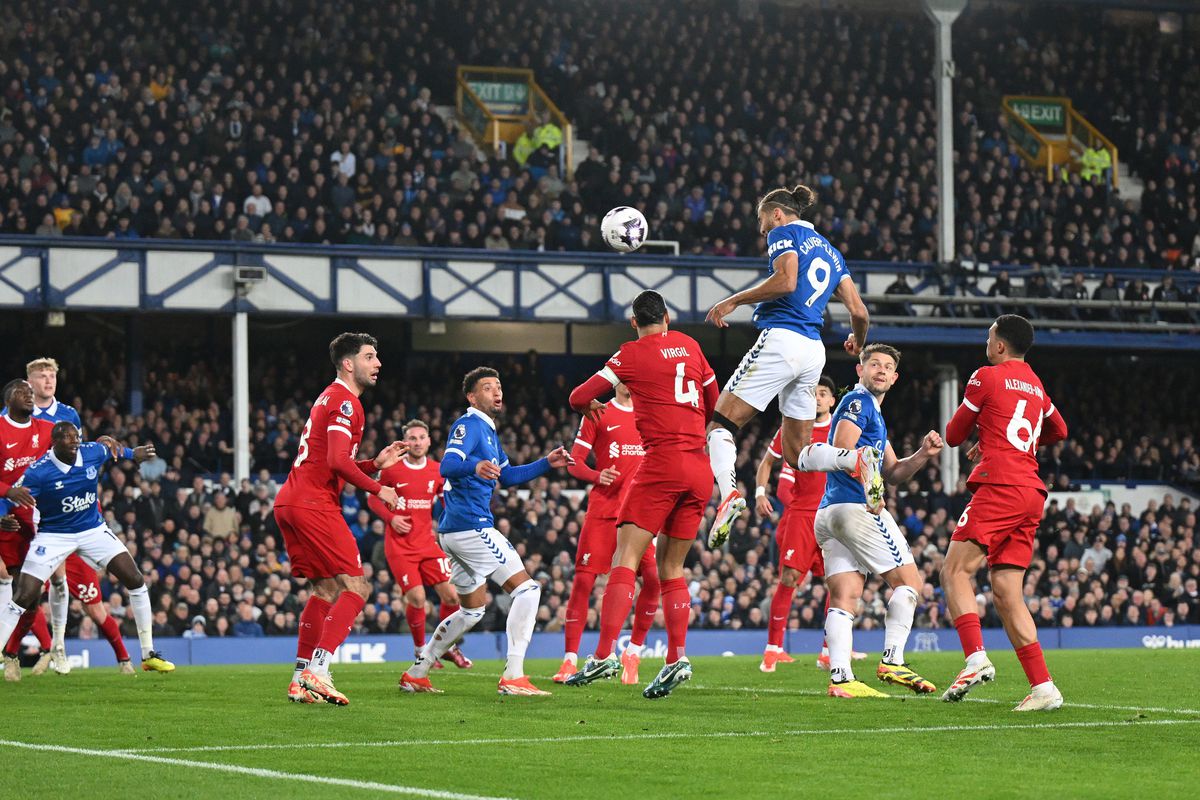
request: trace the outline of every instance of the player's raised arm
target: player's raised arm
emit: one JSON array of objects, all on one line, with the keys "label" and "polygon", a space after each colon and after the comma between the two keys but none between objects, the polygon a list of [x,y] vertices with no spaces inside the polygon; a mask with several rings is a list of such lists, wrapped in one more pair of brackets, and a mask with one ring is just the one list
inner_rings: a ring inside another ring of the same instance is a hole
[{"label": "player's raised arm", "polygon": [[729,323],[724,319],[739,307],[773,300],[793,293],[797,286],[799,267],[799,260],[794,243],[789,235],[781,229],[775,229],[768,236],[768,253],[778,253],[771,262],[773,273],[756,285],[735,294],[714,305],[706,315],[706,320],[718,327],[728,327]]},{"label": "player's raised arm", "polygon": [[844,344],[844,349],[853,356],[858,356],[866,343],[869,327],[869,313],[859,293],[856,285],[847,271],[832,295],[843,303],[850,315],[852,332]]},{"label": "player's raised arm", "polygon": [[889,441],[885,450],[881,471],[881,475],[887,483],[900,484],[908,480],[927,464],[939,456],[944,446],[944,442],[941,436],[935,431],[929,431],[923,438],[922,443],[918,450],[903,459],[898,459]]},{"label": "player's raised arm", "polygon": [[[344,436],[330,436],[328,442],[327,465],[336,476],[346,482],[373,495],[378,495],[389,505],[395,505],[395,494],[394,489],[382,486],[379,482],[365,473],[357,462],[352,459],[350,453],[350,435]],[[332,424],[329,429],[330,433],[349,430]],[[390,497],[386,496],[390,492]]]},{"label": "player's raised arm", "polygon": [[957,447],[966,441],[975,427],[977,418],[990,393],[990,371],[980,368],[969,378],[964,394],[964,398],[948,425],[945,434],[945,444],[951,447]]},{"label": "player's raised arm", "polygon": [[[593,455],[593,447],[592,443],[595,438],[596,425],[592,419],[584,417],[572,447],[571,454],[574,463],[568,466],[568,473],[578,480],[591,484],[601,483],[601,472],[593,468],[586,463],[589,455]],[[605,470],[605,472],[612,472],[619,476],[616,470]],[[611,484],[614,480],[610,480],[602,485]]]}]

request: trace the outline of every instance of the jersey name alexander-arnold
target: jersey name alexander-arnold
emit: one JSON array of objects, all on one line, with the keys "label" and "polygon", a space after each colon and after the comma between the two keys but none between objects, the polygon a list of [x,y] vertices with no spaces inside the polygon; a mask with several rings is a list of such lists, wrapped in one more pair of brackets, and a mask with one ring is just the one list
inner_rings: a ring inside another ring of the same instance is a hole
[{"label": "jersey name alexander-arnold", "polygon": [[[1042,388],[1026,381],[1010,378],[1005,378],[1004,383],[1005,390],[1021,391],[1035,396],[1041,399],[1045,397]],[[976,385],[981,385],[974,377],[971,382]]]}]

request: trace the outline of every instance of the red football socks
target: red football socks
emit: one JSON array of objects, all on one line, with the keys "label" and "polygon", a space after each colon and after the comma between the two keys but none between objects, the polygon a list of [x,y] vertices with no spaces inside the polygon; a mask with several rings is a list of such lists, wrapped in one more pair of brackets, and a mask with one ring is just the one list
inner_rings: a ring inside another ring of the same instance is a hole
[{"label": "red football socks", "polygon": [[1041,647],[1039,642],[1035,642],[1016,649],[1016,654],[1025,672],[1031,687],[1047,682],[1051,680]]},{"label": "red football socks", "polygon": [[108,615],[99,627],[102,633],[111,646],[118,661],[126,661],[130,659],[122,638],[119,625],[113,616]]},{"label": "red football socks", "polygon": [[580,643],[583,631],[586,625],[591,596],[597,577],[595,573],[576,571],[567,605],[564,626],[565,646],[564,653],[578,653]]},{"label": "red football socks", "polygon": [[40,649],[44,651],[51,649],[52,645],[52,640],[46,617],[39,602],[34,616],[31,629],[38,641]]},{"label": "red football socks", "polygon": [[424,604],[409,603],[406,608],[405,613],[406,618],[415,647],[419,649],[424,646],[426,633],[426,613]]},{"label": "red football socks", "polygon": [[444,602],[440,604],[439,613],[439,623],[460,610],[461,606],[456,603],[448,603]]},{"label": "red football socks", "polygon": [[667,654],[665,660],[668,665],[685,656],[686,633],[690,619],[690,593],[685,579],[681,577],[662,581],[662,602],[668,640]]},{"label": "red football socks", "polygon": [[985,649],[983,644],[980,619],[978,614],[969,612],[961,615],[955,619],[954,623],[958,633],[964,654],[968,658],[975,653]]},{"label": "red football socks", "polygon": [[[45,617],[40,611],[40,600],[38,604],[26,610],[19,619],[17,624],[4,648],[4,654],[16,654],[20,652],[20,643],[24,636],[32,630],[36,620],[39,616],[42,621],[42,629],[46,629]],[[45,639],[38,634],[39,645],[42,650],[49,650],[51,645],[48,635]]]},{"label": "red football socks", "polygon": [[639,567],[639,574],[642,580],[642,586],[635,605],[630,644],[639,647],[643,645],[656,615],[661,595],[661,588],[656,561],[648,548]]},{"label": "red football socks", "polygon": [[634,571],[625,567],[614,567],[611,573],[604,593],[601,610],[600,638],[595,653],[595,658],[604,659],[613,654],[615,642],[633,605],[636,576]]},{"label": "red football socks", "polygon": [[311,657],[312,653],[321,637],[324,626],[324,621],[331,608],[331,604],[315,594],[311,594],[300,615],[298,633],[297,660],[308,661]]},{"label": "red football socks", "polygon": [[770,607],[770,617],[768,621],[768,645],[782,647],[795,591],[795,586],[787,586],[780,582],[776,584]]},{"label": "red football socks", "polygon": [[318,648],[332,654],[347,638],[354,622],[365,605],[365,601],[357,592],[344,591],[339,594],[337,599],[324,619],[324,626],[317,644]]}]

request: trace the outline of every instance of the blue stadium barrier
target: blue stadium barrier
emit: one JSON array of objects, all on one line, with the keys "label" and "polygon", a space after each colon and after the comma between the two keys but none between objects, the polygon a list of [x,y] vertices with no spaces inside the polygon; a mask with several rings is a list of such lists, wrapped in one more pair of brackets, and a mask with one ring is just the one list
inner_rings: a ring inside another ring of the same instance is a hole
[{"label": "blue stadium barrier", "polygon": [[[286,667],[295,659],[295,640],[290,637],[268,637],[260,638],[156,638],[156,647],[179,666],[258,664],[276,664]],[[1112,648],[1200,650],[1200,624],[1173,627],[1039,628],[1039,638],[1044,649]],[[412,640],[406,635],[352,636],[339,650],[335,658],[338,663],[408,664],[413,656]],[[688,653],[693,656],[761,654],[766,641],[766,630],[721,631],[697,630],[688,632]],[[87,668],[115,666],[115,660],[107,641],[101,640],[67,640],[67,651],[73,666]],[[960,650],[957,635],[953,629],[916,630],[910,638],[908,653]],[[462,647],[474,659],[504,659],[507,636],[502,632],[468,634]],[[560,633],[535,633],[526,656],[533,658],[558,659],[562,654],[563,637]],[[794,654],[818,653],[824,635],[819,629],[788,632],[786,646]],[[855,648],[869,652],[880,652],[883,645],[883,630],[855,631]],[[647,657],[663,657],[666,652],[666,632],[655,629],[647,639]],[[1011,649],[1002,629],[984,629],[984,645],[993,650]],[[584,634],[580,651],[587,654],[595,648],[597,633]],[[139,652],[136,638],[126,641],[131,654]],[[622,648],[629,638],[626,631],[617,642]]]}]

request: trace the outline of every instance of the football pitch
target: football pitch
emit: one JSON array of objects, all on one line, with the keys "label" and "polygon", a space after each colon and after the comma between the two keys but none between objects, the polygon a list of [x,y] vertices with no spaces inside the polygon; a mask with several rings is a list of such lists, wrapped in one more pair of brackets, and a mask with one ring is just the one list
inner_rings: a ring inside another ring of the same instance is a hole
[{"label": "football pitch", "polygon": [[[366,797],[390,795],[437,798],[694,797],[766,797],[797,793],[830,797],[1025,797],[1052,792],[1063,797],[1181,796],[1200,784],[1200,652],[1190,651],[1050,651],[1047,659],[1068,703],[1057,713],[1014,714],[1010,708],[1024,697],[1028,685],[1012,652],[993,652],[999,678],[956,705],[886,687],[892,699],[836,700],[824,696],[827,674],[815,669],[811,655],[764,676],[749,657],[695,659],[695,678],[664,700],[646,701],[637,687],[606,681],[582,688],[555,686],[545,677],[536,682],[555,693],[544,698],[501,698],[494,691],[500,664],[480,661],[467,673],[449,667],[430,675],[443,695],[404,695],[395,686],[403,664],[344,666],[333,670],[338,686],[352,699],[349,707],[291,705],[284,698],[290,667],[186,667],[171,675],[143,674],[132,680],[111,669],[52,674],[0,686],[6,725],[0,737],[0,759],[10,786],[23,786],[35,797]],[[920,653],[912,665],[942,688],[962,664],[958,653]],[[557,663],[530,661],[533,677],[551,675]],[[874,660],[857,662],[859,676],[874,682]],[[643,685],[660,665],[648,658],[642,666]]]}]

